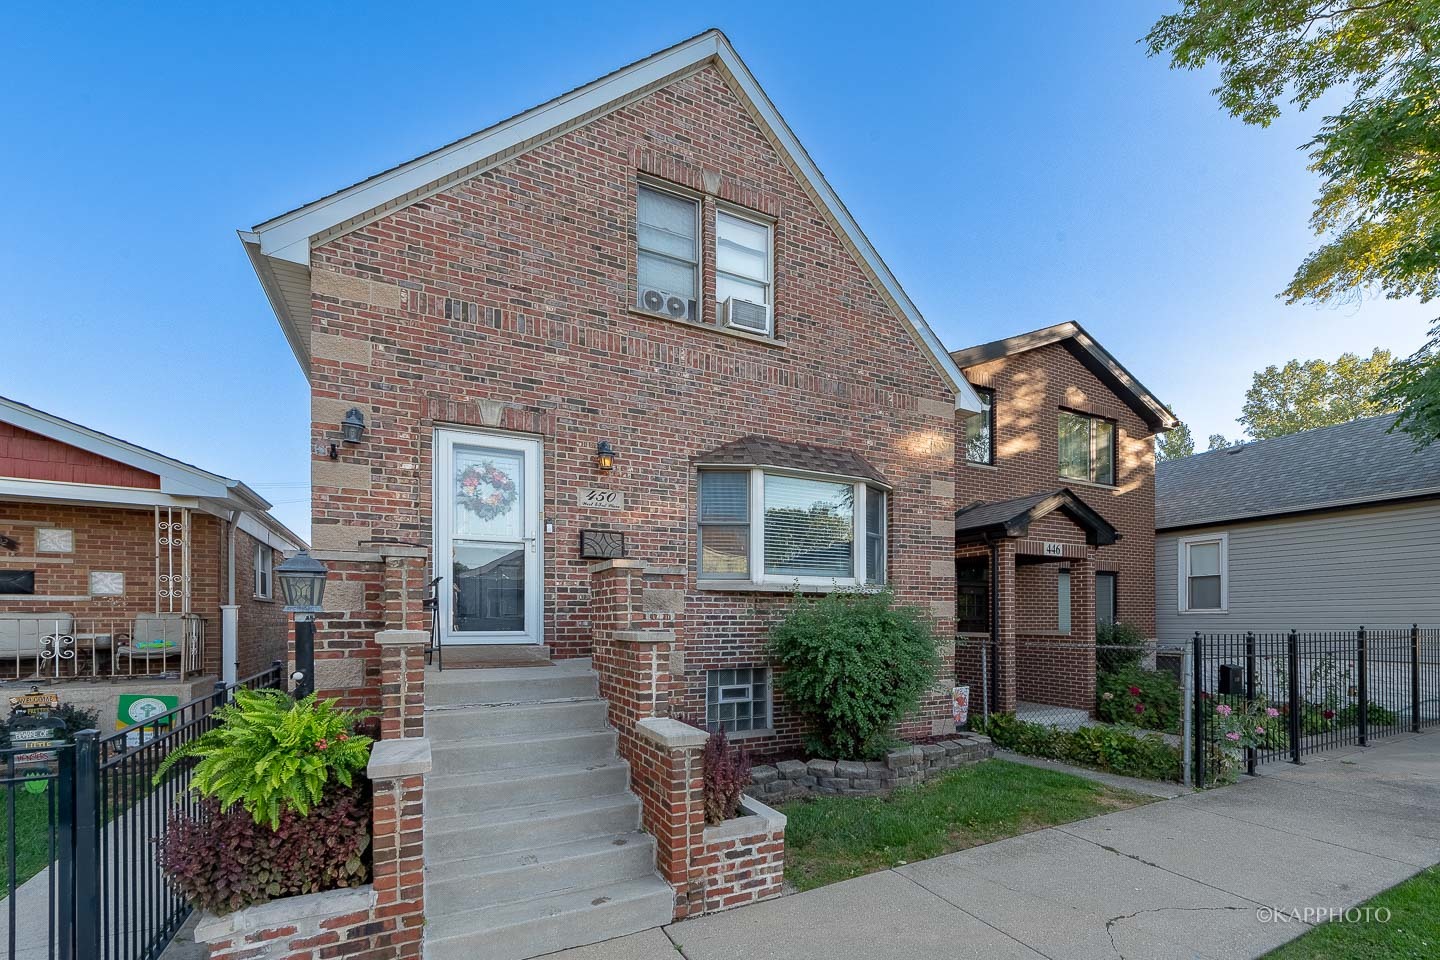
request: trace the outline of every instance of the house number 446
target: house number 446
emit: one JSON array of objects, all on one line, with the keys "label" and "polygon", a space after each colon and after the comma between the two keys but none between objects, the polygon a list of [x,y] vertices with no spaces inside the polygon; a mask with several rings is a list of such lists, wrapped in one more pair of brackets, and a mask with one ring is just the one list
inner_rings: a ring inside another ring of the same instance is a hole
[{"label": "house number 446", "polygon": [[581,506],[599,509],[614,510],[622,510],[625,506],[624,494],[618,491],[599,488],[585,487],[578,490],[578,501]]}]

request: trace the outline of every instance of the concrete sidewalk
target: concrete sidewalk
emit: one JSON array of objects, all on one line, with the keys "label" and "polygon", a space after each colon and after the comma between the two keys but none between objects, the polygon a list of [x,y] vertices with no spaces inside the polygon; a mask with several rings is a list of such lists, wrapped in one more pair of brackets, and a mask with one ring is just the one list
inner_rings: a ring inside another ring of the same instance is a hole
[{"label": "concrete sidewalk", "polygon": [[1373,748],[1338,751],[1299,765],[1273,764],[1262,767],[1263,776],[1230,787],[1180,797],[1002,841],[769,902],[553,955],[550,960],[955,960],[1152,960],[1256,957],[1309,929],[1299,922],[1261,922],[1260,909],[1347,908],[1440,861],[1440,732],[1392,738]]}]

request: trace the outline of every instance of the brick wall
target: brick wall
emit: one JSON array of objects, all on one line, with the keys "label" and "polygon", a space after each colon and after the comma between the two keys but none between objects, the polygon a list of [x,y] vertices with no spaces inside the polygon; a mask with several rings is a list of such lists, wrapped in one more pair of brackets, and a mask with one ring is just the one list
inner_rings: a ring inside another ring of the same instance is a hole
[{"label": "brick wall", "polygon": [[[1122,533],[1119,543],[1097,549],[1095,570],[1117,573],[1118,617],[1154,637],[1154,464],[1153,433],[1146,423],[1059,343],[966,368],[966,376],[973,384],[995,390],[995,465],[991,467],[965,463],[962,444],[956,466],[956,499],[960,507],[1068,487]],[[1058,476],[1058,413],[1061,408],[1112,418],[1116,423],[1116,485],[1097,485]],[[1040,595],[1054,596],[1045,584],[1037,587]],[[1052,539],[1049,535],[1031,532],[1038,539]]]},{"label": "brick wall", "polygon": [[780,896],[783,884],[786,817],[747,796],[739,817],[721,824],[705,827],[701,850],[693,866],[705,913],[711,913]]},{"label": "brick wall", "polygon": [[[35,595],[0,595],[0,611],[44,614],[66,613],[97,626],[93,632],[126,631],[136,615],[157,610],[155,514],[151,508],[132,509],[61,504],[0,502],[0,531],[19,542],[16,551],[0,551],[0,570],[35,570]],[[220,605],[228,596],[226,525],[218,518],[195,510],[190,516],[191,611],[205,620],[204,672],[219,675],[221,634]],[[261,670],[284,652],[285,618],[279,600],[269,603],[253,599],[254,540],[242,531],[237,534],[237,599],[241,608],[239,646],[242,676]],[[69,553],[38,553],[36,532],[46,526],[73,531],[74,550]],[[124,594],[113,597],[90,596],[91,572],[123,572]],[[168,600],[160,603],[159,609],[168,610]],[[274,551],[276,565],[282,557]]]},{"label": "brick wall", "polygon": [[[898,596],[934,612],[942,635],[953,630],[952,536],[942,520],[953,512],[954,425],[952,393],[717,72],[707,68],[451,188],[314,247],[313,253],[312,438],[323,445],[337,440],[346,409],[358,405],[368,420],[365,441],[314,461],[314,545],[338,558],[375,538],[425,545],[431,541],[431,445],[437,423],[538,434],[544,445],[544,514],[555,530],[545,538],[545,639],[559,658],[591,652],[590,563],[578,555],[584,528],[623,530],[631,557],[685,570],[689,621],[678,694],[683,714],[702,719],[706,668],[761,663],[766,629],[786,603],[784,596],[694,590],[695,455],[750,433],[850,449],[862,454],[892,482],[889,571]],[[659,177],[704,196],[703,327],[634,314],[634,195],[641,174]],[[774,217],[776,343],[761,344],[715,328],[714,266],[709,231],[719,202],[735,203]],[[625,493],[626,510],[604,511],[577,505],[576,488],[593,484]],[[927,735],[949,712],[945,682],[903,733]],[[618,465],[609,476],[595,473],[593,451],[602,438],[615,444]],[[799,728],[779,704],[776,746],[798,743]],[[359,644],[366,615],[345,620],[339,642]]]}]

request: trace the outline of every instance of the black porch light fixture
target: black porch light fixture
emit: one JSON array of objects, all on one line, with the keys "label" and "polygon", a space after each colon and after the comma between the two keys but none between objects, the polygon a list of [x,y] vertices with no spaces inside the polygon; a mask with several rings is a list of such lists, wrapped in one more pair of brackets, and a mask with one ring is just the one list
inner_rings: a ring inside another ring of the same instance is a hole
[{"label": "black porch light fixture", "polygon": [[609,441],[601,440],[597,445],[595,464],[598,471],[607,472],[614,470],[615,451]]},{"label": "black porch light fixture", "polygon": [[323,598],[329,569],[322,563],[309,556],[308,551],[301,551],[274,569],[286,602],[285,611],[295,614],[295,670],[291,677],[296,698],[301,698],[314,692],[314,665],[315,615],[323,610]]},{"label": "black porch light fixture", "polygon": [[345,443],[359,443],[366,430],[365,418],[359,408],[352,407],[345,415],[341,425],[343,439]]}]

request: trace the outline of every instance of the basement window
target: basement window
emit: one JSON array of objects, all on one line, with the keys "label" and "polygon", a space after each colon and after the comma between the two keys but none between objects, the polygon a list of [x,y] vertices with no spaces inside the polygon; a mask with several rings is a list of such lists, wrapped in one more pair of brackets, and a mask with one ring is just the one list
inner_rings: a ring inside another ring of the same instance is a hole
[{"label": "basement window", "polygon": [[771,712],[769,674],[768,667],[748,667],[744,668],[711,670],[707,672],[706,729],[722,728],[728,733],[745,733],[770,729]]}]

